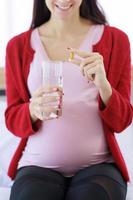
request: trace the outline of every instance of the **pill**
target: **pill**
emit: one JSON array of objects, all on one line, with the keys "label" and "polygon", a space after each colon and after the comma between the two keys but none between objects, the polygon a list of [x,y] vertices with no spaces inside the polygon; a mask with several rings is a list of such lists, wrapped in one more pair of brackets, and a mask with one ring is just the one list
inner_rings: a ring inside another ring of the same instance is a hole
[{"label": "pill", "polygon": [[69,57],[69,59],[72,59],[70,60],[74,59],[74,52],[70,52]]}]

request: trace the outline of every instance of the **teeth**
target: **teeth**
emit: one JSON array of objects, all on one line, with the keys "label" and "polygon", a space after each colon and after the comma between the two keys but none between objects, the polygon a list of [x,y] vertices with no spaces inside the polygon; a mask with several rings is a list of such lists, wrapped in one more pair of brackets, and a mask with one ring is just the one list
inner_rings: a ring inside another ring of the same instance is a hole
[{"label": "teeth", "polygon": [[57,7],[58,7],[65,10],[65,9],[69,9],[71,5],[67,6],[61,6],[57,5]]}]

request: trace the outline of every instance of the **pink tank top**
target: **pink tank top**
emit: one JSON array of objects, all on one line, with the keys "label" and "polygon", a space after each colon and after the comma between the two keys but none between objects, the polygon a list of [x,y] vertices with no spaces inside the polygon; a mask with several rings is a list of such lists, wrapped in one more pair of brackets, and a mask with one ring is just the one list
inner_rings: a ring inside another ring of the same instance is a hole
[{"label": "pink tank top", "polygon": [[[63,101],[62,116],[57,119],[50,120],[43,122],[41,129],[34,135],[30,136],[22,156],[19,163],[18,168],[24,166],[33,165],[43,167],[51,168],[60,172],[65,176],[73,176],[78,170],[88,166],[104,162],[114,162],[111,154],[108,148],[104,134],[101,119],[99,115],[98,108],[98,103],[97,99],[98,91],[93,82],[88,82],[84,76],[81,73],[77,65],[65,61],[63,64],[63,88],[64,94]],[[31,43],[32,47],[35,51],[33,62],[31,63],[30,70],[28,78],[28,87],[31,94],[39,87],[42,85],[42,75],[41,62],[45,59],[49,59],[45,49],[42,44],[40,38],[37,27],[32,33],[31,39]],[[104,29],[104,25],[94,25],[89,31],[87,36],[84,41],[81,45],[79,49],[84,51],[88,51],[92,52],[92,46],[98,42],[102,36]]]}]

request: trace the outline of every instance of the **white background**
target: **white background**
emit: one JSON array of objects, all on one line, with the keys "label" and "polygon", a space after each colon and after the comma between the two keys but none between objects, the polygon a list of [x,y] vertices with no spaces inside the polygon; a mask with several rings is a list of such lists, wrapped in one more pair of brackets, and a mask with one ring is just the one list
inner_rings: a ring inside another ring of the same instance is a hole
[{"label": "white background", "polygon": [[28,29],[30,25],[31,21],[32,13],[32,8],[33,0],[0,0],[0,68],[2,65],[2,67],[4,66],[5,56],[5,51],[6,45],[9,39],[18,34]]},{"label": "white background", "polygon": [[[1,0],[0,3],[0,67],[4,66],[5,54],[5,48],[8,40],[15,35],[16,35],[28,29],[30,25],[32,13],[33,0]],[[127,1],[121,0],[110,0],[112,1],[104,0],[99,0],[99,1],[104,9],[110,24],[119,28],[126,32],[128,35],[131,43],[132,51],[132,61],[133,59],[133,26],[131,26],[132,22],[131,23],[131,19],[133,19],[133,13],[132,4],[133,4],[131,0],[125,0]]]}]

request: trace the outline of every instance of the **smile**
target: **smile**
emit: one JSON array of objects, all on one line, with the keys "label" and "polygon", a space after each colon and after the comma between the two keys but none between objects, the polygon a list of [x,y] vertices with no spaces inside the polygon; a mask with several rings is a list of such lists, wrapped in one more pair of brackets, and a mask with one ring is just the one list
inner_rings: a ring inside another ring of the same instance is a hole
[{"label": "smile", "polygon": [[73,5],[63,6],[62,6],[55,4],[56,7],[61,10],[67,10],[71,8],[72,6]]}]

